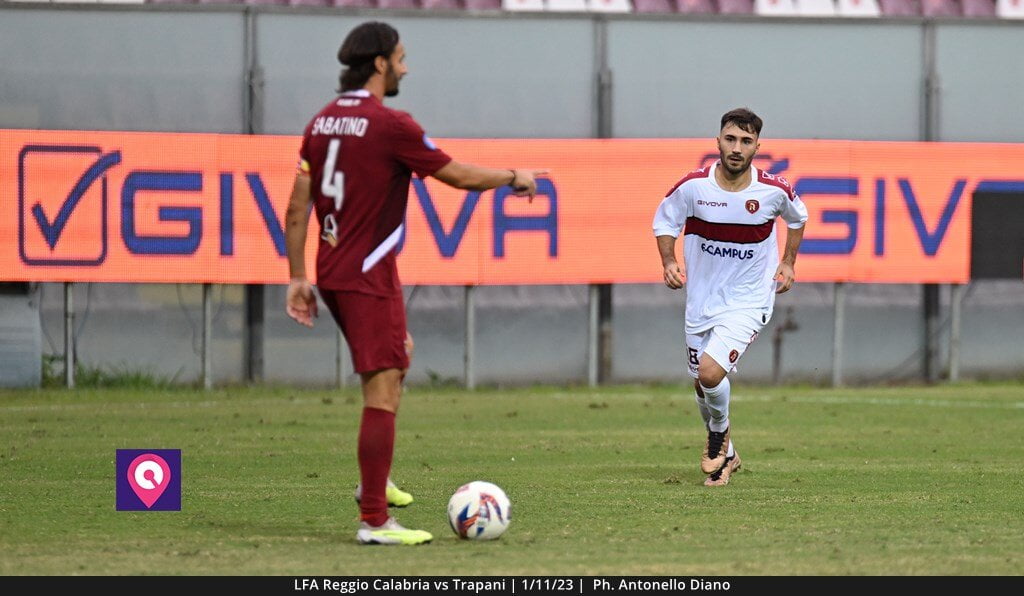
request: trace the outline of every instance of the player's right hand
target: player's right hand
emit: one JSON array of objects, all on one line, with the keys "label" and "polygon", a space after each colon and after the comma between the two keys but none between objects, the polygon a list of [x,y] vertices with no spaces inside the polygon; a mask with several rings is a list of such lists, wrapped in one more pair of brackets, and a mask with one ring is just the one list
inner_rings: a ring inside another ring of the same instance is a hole
[{"label": "player's right hand", "polygon": [[672,289],[681,289],[685,282],[685,277],[677,263],[673,262],[666,266],[664,270],[664,278],[666,286]]},{"label": "player's right hand", "polygon": [[316,297],[308,280],[304,279],[292,279],[289,284],[286,297],[286,314],[297,322],[308,327],[312,328],[314,323],[313,319],[318,316]]},{"label": "player's right hand", "polygon": [[514,170],[516,176],[514,180],[513,191],[516,196],[528,196],[531,204],[536,192],[536,178],[548,174],[548,170]]}]

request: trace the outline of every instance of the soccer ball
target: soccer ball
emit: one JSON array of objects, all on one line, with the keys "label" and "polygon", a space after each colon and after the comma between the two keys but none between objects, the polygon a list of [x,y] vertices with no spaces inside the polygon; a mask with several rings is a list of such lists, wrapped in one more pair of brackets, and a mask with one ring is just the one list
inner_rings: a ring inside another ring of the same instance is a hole
[{"label": "soccer ball", "polygon": [[460,538],[474,540],[487,540],[496,539],[504,533],[511,521],[510,502],[504,491],[493,483],[482,481],[474,481],[460,487],[449,500],[447,512],[451,528]]}]

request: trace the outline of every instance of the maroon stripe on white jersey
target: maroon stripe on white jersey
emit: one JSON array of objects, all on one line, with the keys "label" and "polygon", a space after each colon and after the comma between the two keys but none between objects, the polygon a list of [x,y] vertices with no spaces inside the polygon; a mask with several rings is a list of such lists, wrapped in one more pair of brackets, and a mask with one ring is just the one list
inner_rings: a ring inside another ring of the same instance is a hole
[{"label": "maroon stripe on white jersey", "polygon": [[774,220],[770,220],[762,224],[752,225],[743,224],[710,222],[694,217],[689,217],[685,222],[684,234],[695,234],[708,240],[737,243],[760,243],[769,238],[772,232]]},{"label": "maroon stripe on white jersey", "polygon": [[676,183],[665,195],[667,197],[670,195],[684,183],[692,179],[707,178],[710,172],[710,166],[690,172]]}]

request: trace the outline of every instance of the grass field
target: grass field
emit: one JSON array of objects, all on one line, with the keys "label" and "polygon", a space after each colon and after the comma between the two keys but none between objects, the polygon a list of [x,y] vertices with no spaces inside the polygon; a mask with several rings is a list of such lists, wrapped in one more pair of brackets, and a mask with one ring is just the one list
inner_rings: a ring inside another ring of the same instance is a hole
[{"label": "grass field", "polygon": [[[733,438],[745,464],[726,488],[705,488],[698,466],[703,430],[690,392],[679,386],[486,390],[414,387],[407,392],[399,418],[394,479],[417,496],[415,504],[397,513],[404,525],[433,531],[436,541],[423,547],[365,547],[355,544],[357,509],[351,494],[357,479],[355,440],[361,404],[357,391],[244,388],[205,392],[188,389],[99,389],[0,392],[0,574],[453,575],[951,575],[1021,575],[1024,555],[1024,384],[985,384],[859,389],[759,388],[737,381],[732,409]],[[182,512],[115,512],[114,455],[117,448],[182,449]],[[513,524],[500,540],[489,543],[460,542],[448,528],[444,508],[453,489],[474,478],[502,485],[513,501]]]}]

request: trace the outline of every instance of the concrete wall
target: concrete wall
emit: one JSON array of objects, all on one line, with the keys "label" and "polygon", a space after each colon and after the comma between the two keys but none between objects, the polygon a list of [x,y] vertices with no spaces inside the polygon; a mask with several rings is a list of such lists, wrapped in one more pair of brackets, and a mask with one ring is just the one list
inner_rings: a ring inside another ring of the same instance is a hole
[{"label": "concrete wall", "polygon": [[765,135],[780,138],[836,138],[922,141],[925,131],[925,83],[931,67],[937,88],[934,109],[940,141],[1024,141],[1024,120],[1014,117],[1024,99],[1024,66],[1013,49],[1024,43],[1024,23],[982,20],[729,18],[674,15],[417,14],[362,10],[221,6],[48,6],[0,3],[0,126],[8,128],[246,132],[250,120],[260,133],[299,135],[309,116],[332,96],[340,66],[334,58],[343,36],[355,25],[370,18],[386,19],[398,28],[407,47],[410,72],[392,105],[411,111],[435,137],[588,137],[598,135],[598,72],[605,66],[611,73],[610,119],[614,137],[713,137],[718,116],[735,105],[748,105],[766,118]]},{"label": "concrete wall", "polygon": [[0,283],[0,387],[31,387],[39,385],[42,373],[42,360],[41,323],[37,293],[28,284],[18,283]]}]

